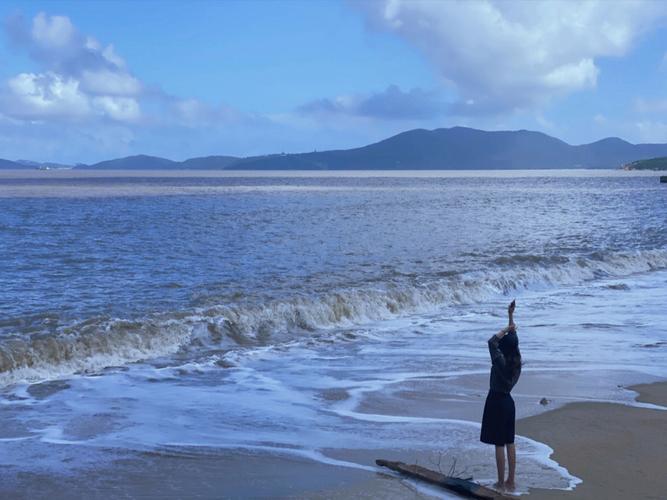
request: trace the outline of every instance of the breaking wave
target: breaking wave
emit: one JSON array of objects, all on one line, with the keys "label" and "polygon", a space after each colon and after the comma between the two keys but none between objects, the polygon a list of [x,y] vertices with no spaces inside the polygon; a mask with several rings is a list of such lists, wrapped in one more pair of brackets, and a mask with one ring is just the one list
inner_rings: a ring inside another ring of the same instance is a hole
[{"label": "breaking wave", "polygon": [[224,304],[165,314],[156,314],[134,320],[94,318],[62,328],[58,332],[6,337],[0,341],[0,385],[57,378],[79,372],[93,372],[108,367],[169,355],[190,356],[197,353],[280,343],[317,331],[350,326],[411,314],[434,311],[446,305],[480,302],[497,295],[528,288],[544,288],[578,283],[601,278],[627,276],[636,273],[667,268],[667,249],[606,254],[596,253],[583,257],[548,257],[519,255],[497,258],[487,269],[459,274],[438,273],[438,275],[388,281],[370,286],[336,289],[329,293],[310,296],[301,295],[254,304]]}]

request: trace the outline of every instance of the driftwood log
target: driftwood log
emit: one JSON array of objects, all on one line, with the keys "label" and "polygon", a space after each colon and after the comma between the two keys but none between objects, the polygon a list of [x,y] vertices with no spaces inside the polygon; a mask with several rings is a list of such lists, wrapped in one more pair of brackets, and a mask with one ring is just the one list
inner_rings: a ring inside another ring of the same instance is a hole
[{"label": "driftwood log", "polygon": [[385,467],[410,477],[418,479],[441,487],[468,498],[501,500],[514,498],[513,497],[504,495],[496,491],[469,480],[448,476],[417,465],[411,465],[399,462],[378,459],[375,463],[379,466]]}]

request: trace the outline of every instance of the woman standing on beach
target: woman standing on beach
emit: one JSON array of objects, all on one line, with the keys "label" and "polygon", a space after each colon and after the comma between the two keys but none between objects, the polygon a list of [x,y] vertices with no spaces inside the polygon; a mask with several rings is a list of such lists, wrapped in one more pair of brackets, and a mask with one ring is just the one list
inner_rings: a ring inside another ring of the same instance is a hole
[{"label": "woman standing on beach", "polygon": [[[515,434],[515,405],[510,393],[519,378],[521,371],[521,355],[519,349],[519,342],[513,318],[513,314],[515,307],[515,300],[508,306],[509,325],[492,336],[488,343],[492,364],[490,378],[490,389],[486,399],[483,415],[480,440],[485,443],[495,445],[495,454],[498,476],[498,481],[494,486],[511,490],[515,489],[515,474],[516,458],[514,442]],[[504,479],[505,463],[505,448],[507,457],[509,471],[507,480]]]}]

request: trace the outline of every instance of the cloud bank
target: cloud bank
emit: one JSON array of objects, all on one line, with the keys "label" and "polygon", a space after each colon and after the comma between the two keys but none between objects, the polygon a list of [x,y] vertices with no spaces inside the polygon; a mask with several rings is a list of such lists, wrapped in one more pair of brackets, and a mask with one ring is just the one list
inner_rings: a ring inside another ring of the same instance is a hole
[{"label": "cloud bank", "polygon": [[[197,99],[171,95],[159,86],[145,83],[135,76],[112,44],[105,44],[77,29],[67,16],[51,15],[41,12],[29,21],[17,14],[5,20],[5,31],[14,50],[26,53],[39,69],[13,75],[0,84],[0,144],[7,157],[22,157],[37,152],[42,159],[76,162],[94,160],[112,155],[122,155],[147,152],[175,157],[196,155],[202,150],[213,153],[235,144],[243,144],[244,135],[253,136],[252,128],[265,129],[272,124],[269,119],[260,115],[243,112],[225,104],[211,104]],[[235,128],[226,132],[221,138],[221,129]]]},{"label": "cloud bank", "polygon": [[93,37],[81,34],[66,16],[50,16],[39,12],[29,24],[20,16],[14,16],[7,21],[6,28],[11,40],[16,47],[27,51],[33,59],[42,66],[43,71],[19,73],[8,80],[2,100],[2,112],[12,117],[34,120],[64,119],[81,120],[92,117],[100,117],[119,122],[133,122],[139,120],[142,114],[138,98],[144,89],[140,81],[129,72],[124,61],[115,51],[113,45],[103,45]]},{"label": "cloud bank", "polygon": [[28,22],[21,16],[9,17],[5,26],[9,39],[16,49],[23,50],[41,67],[41,71],[20,73],[7,80],[0,101],[0,112],[11,118],[47,122],[75,122],[106,121],[120,124],[153,126],[157,124],[176,125],[188,127],[221,123],[237,123],[253,119],[249,116],[226,105],[212,105],[195,99],[172,96],[158,87],[145,84],[132,74],[125,61],[116,51],[112,44],[104,45],[92,36],[82,34],[66,16],[48,15],[42,12]]},{"label": "cloud bank", "polygon": [[385,0],[352,3],[362,10],[372,28],[395,33],[420,50],[434,64],[445,83],[455,86],[460,98],[451,111],[457,114],[499,113],[542,106],[554,97],[596,87],[599,71],[597,58],[623,56],[631,49],[641,35],[664,21],[667,15],[667,3],[647,1],[536,1],[514,2],[483,0],[471,1]]}]

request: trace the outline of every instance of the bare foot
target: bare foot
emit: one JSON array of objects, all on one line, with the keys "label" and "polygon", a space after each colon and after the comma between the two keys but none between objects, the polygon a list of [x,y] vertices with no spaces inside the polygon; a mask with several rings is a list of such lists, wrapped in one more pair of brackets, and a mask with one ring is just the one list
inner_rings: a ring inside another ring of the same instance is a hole
[{"label": "bare foot", "polygon": [[505,483],[503,482],[497,481],[499,482],[495,482],[492,487],[498,490],[500,490],[504,489],[505,485]]},{"label": "bare foot", "polygon": [[514,481],[509,481],[509,480],[504,483],[504,487],[505,489],[510,491],[514,491],[516,488]]}]

